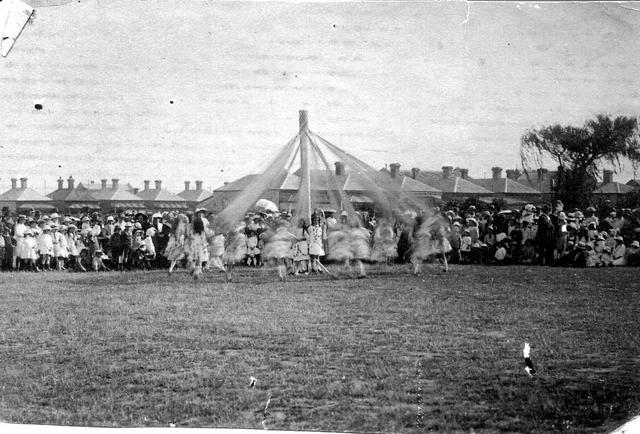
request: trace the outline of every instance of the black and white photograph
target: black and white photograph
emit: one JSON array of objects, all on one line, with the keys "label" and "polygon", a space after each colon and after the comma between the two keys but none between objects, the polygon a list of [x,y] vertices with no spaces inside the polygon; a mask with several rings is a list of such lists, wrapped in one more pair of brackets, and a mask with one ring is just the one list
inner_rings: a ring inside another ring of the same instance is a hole
[{"label": "black and white photograph", "polygon": [[72,433],[77,432],[235,432],[475,433],[518,432],[631,433],[640,431],[640,2],[72,0],[0,0],[0,432]]}]

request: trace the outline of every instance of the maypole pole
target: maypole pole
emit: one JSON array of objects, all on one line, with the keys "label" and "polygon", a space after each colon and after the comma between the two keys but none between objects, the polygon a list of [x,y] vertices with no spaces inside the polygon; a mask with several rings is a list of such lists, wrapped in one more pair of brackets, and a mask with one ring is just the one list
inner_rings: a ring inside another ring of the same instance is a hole
[{"label": "maypole pole", "polygon": [[298,213],[299,218],[305,218],[309,225],[311,221],[311,196],[310,173],[309,154],[310,156],[310,140],[308,135],[309,131],[308,126],[308,114],[306,110],[299,110],[299,125],[300,147],[301,169],[301,182],[299,192],[298,191],[299,197],[298,202],[299,206]]}]

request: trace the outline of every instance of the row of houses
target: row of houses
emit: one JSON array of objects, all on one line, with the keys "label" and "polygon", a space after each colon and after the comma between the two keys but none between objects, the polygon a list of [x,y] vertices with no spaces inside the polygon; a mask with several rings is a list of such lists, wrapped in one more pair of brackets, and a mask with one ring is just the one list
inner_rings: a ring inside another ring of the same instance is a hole
[{"label": "row of houses", "polygon": [[110,182],[106,179],[102,179],[100,183],[93,182],[76,184],[74,179],[71,175],[66,182],[60,177],[57,182],[57,189],[47,195],[43,195],[27,186],[28,178],[21,178],[19,187],[17,178],[11,180],[12,188],[0,195],[0,207],[7,208],[12,212],[17,212],[23,209],[34,209],[45,211],[56,209],[61,212],[71,214],[97,210],[112,211],[124,210],[143,211],[185,211],[195,208],[198,204],[212,196],[213,193],[202,188],[203,181],[195,181],[195,189],[190,188],[190,181],[185,181],[185,190],[175,195],[162,187],[162,180],[156,180],[152,188],[150,181],[144,181],[144,189],[134,188],[130,183],[122,184],[115,178]]},{"label": "row of houses", "polygon": [[[417,204],[427,206],[454,201],[462,202],[468,199],[489,203],[496,199],[501,199],[509,206],[519,206],[529,203],[550,202],[553,198],[559,172],[542,169],[529,173],[523,173],[516,169],[503,171],[500,167],[492,167],[492,176],[487,178],[471,178],[467,169],[444,165],[441,171],[431,171],[414,168],[408,171],[400,171],[400,164],[394,163],[375,173],[363,173],[347,170],[343,162],[335,162],[335,171],[311,170],[312,201],[316,206],[331,208],[336,206],[332,193],[339,189],[345,192],[346,199],[357,209],[368,209],[377,201],[376,194],[380,191],[393,192],[391,196],[410,205]],[[176,195],[162,188],[162,181],[144,181],[144,187],[140,189],[128,184],[121,184],[118,179],[76,184],[71,175],[65,182],[61,177],[57,182],[57,189],[45,196],[27,186],[27,178],[12,179],[12,188],[0,195],[0,207],[6,207],[13,212],[28,208],[39,209],[44,211],[56,209],[64,213],[79,213],[93,210],[114,211],[122,210],[147,211],[185,211],[203,207],[214,212],[219,212],[254,182],[259,175],[248,175],[223,185],[212,192],[202,189],[203,181],[195,181],[195,188],[191,187],[191,181],[185,181],[185,189]],[[298,191],[301,181],[301,175],[298,171],[293,173],[283,173],[267,185],[263,197],[272,201],[281,209],[294,209],[298,199]],[[603,181],[593,194],[594,202],[609,200],[616,205],[627,195],[640,190],[640,180],[631,180],[625,184],[613,181],[613,171],[604,170]]]},{"label": "row of houses", "polygon": [[[393,191],[399,197],[410,198],[412,203],[421,202],[428,206],[435,203],[462,202],[470,199],[491,204],[496,199],[500,199],[508,206],[519,206],[529,203],[535,204],[553,201],[557,184],[558,172],[542,168],[532,172],[522,172],[517,169],[509,169],[505,171],[499,167],[493,167],[491,177],[483,178],[470,178],[468,169],[443,166],[441,171],[422,170],[418,168],[403,171],[397,163],[390,164],[379,172],[376,176],[363,174],[356,172],[349,173],[341,162],[335,162],[335,172],[331,175],[326,171],[311,171],[311,183],[314,187],[312,201],[320,206],[330,207],[329,192],[336,189],[336,181],[355,208],[367,208],[376,200],[371,196],[375,193],[370,186],[372,176],[376,184],[387,191]],[[613,181],[613,171],[606,169],[603,173],[603,181],[594,192],[592,197],[595,204],[609,199],[615,206],[624,202],[625,196],[630,193],[640,191],[640,180],[631,180],[626,184]],[[297,199],[297,189],[300,184],[300,173],[296,172],[272,181],[268,186],[264,196],[278,205],[280,209],[289,209],[295,206]],[[248,187],[259,175],[247,175],[235,181],[227,183],[213,192],[213,196],[200,205],[215,212],[224,209],[234,198]]]}]

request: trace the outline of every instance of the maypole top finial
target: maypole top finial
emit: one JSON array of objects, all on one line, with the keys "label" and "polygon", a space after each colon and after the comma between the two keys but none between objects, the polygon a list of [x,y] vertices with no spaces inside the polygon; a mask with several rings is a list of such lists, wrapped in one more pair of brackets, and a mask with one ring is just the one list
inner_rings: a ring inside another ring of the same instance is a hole
[{"label": "maypole top finial", "polygon": [[300,132],[303,132],[308,131],[308,112],[305,110],[299,110],[299,128]]}]

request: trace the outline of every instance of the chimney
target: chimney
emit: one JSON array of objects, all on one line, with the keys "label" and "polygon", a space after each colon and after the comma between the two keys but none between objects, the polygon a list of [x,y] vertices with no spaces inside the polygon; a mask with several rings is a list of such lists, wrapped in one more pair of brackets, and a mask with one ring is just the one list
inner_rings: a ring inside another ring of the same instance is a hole
[{"label": "chimney", "polygon": [[544,168],[539,168],[536,170],[537,176],[539,181],[543,181],[542,180],[548,172],[548,169]]},{"label": "chimney", "polygon": [[335,174],[336,176],[340,176],[344,175],[344,163],[340,161],[336,161],[335,164]]},{"label": "chimney", "polygon": [[69,190],[73,190],[74,189],[74,185],[75,181],[73,177],[71,176],[70,176],[67,181],[68,181],[68,188]]},{"label": "chimney", "polygon": [[21,187],[19,188],[23,189],[27,188],[27,179],[26,177],[22,177],[21,179],[20,177]]},{"label": "chimney", "polygon": [[139,188],[134,188],[133,190],[133,194],[136,195],[139,193]]},{"label": "chimney", "polygon": [[392,163],[391,165],[390,163],[390,168],[391,178],[396,178],[398,174],[400,166],[400,164],[398,163]]},{"label": "chimney", "polygon": [[445,180],[450,178],[453,171],[453,167],[451,166],[443,166],[442,169],[442,178],[445,179]]},{"label": "chimney", "polygon": [[12,188],[12,190],[16,190],[17,188],[17,179],[15,178],[11,178]]},{"label": "chimney", "polygon": [[413,179],[417,179],[417,176],[420,170],[420,169],[415,167],[411,169],[412,173],[412,177]]},{"label": "chimney", "polygon": [[465,168],[461,168],[463,169],[460,169],[460,175],[462,179],[468,179],[468,173],[469,169]]},{"label": "chimney", "polygon": [[149,190],[150,180],[144,180],[144,191]]},{"label": "chimney", "polygon": [[605,170],[607,169],[603,170],[603,184],[605,184],[609,183],[613,181],[613,171],[611,170]]},{"label": "chimney", "polygon": [[161,180],[155,180],[155,189],[157,190],[161,190],[161,186],[162,182]]},{"label": "chimney", "polygon": [[112,187],[113,189],[117,189],[118,188],[118,184],[119,180],[120,179],[114,178],[112,180]]},{"label": "chimney", "polygon": [[515,180],[516,178],[515,174],[515,170],[511,169],[507,169],[506,172],[506,177],[509,179]]},{"label": "chimney", "polygon": [[501,179],[502,175],[502,168],[500,167],[494,167],[490,170],[492,170],[493,178],[494,180]]},{"label": "chimney", "polygon": [[196,180],[196,190],[201,192],[202,188],[203,181],[199,180]]},{"label": "chimney", "polygon": [[101,179],[101,188],[102,190],[106,190],[107,188],[107,184],[108,180],[106,179]]},{"label": "chimney", "polygon": [[190,189],[190,181],[186,180],[188,181],[184,181],[185,189],[185,191],[189,191]]},{"label": "chimney", "polygon": [[60,176],[57,181],[58,189],[58,190],[62,190],[64,185],[64,181]]}]

